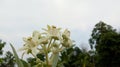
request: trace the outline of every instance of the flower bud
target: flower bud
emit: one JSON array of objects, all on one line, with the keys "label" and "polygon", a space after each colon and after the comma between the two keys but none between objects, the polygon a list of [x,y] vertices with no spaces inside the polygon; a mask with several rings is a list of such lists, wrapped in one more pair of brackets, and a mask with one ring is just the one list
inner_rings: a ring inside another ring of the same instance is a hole
[{"label": "flower bud", "polygon": [[46,37],[41,37],[41,39],[39,41],[40,44],[47,44],[48,42],[48,38]]},{"label": "flower bud", "polygon": [[64,40],[62,44],[62,46],[66,47],[70,47],[72,45],[72,41],[70,39],[68,40]]},{"label": "flower bud", "polygon": [[64,39],[68,40],[70,37],[70,31],[66,29],[63,33],[62,35],[63,39]]}]

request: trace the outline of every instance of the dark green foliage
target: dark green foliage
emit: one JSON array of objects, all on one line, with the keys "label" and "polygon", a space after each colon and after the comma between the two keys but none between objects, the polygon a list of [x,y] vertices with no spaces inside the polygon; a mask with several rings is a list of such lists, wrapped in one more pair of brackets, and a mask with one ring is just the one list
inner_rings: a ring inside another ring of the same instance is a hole
[{"label": "dark green foliage", "polygon": [[45,55],[43,54],[37,54],[37,58],[42,59],[40,60],[45,61]]},{"label": "dark green foliage", "polygon": [[116,30],[111,27],[113,26],[108,25],[101,21],[95,25],[95,27],[92,32],[91,37],[89,40],[89,42],[92,50],[97,44],[101,43],[100,39],[102,35],[104,35],[106,33],[111,32],[115,32]]},{"label": "dark green foliage", "polygon": [[3,50],[2,50],[4,47],[6,43],[7,42],[2,42],[2,40],[0,40],[0,56],[1,54],[0,61],[0,67],[14,67],[15,65],[14,57],[12,53],[9,51],[6,52],[4,56],[3,54]]},{"label": "dark green foliage", "polygon": [[5,57],[1,58],[2,60],[1,64],[0,62],[0,67],[14,67],[15,61],[14,62],[14,57],[12,53],[8,51],[7,53],[6,51]]},{"label": "dark green foliage", "polygon": [[78,47],[72,48],[74,47],[70,48],[62,52],[60,58],[61,59],[59,63],[58,62],[58,67],[60,67],[60,65],[64,66],[65,67],[92,67],[92,63],[90,61],[90,54],[85,50],[87,49],[82,49],[82,50]]},{"label": "dark green foliage", "polygon": [[24,67],[30,67],[30,65],[24,60],[20,59],[20,60],[22,63]]},{"label": "dark green foliage", "polygon": [[95,25],[95,27],[92,32],[91,37],[89,40],[90,45],[92,50],[94,50],[95,54],[95,55],[92,56],[94,60],[93,60],[95,64],[96,67],[119,67],[120,65],[120,34],[116,32],[116,30],[111,27],[113,26],[108,25],[101,21],[99,23]]},{"label": "dark green foliage", "polygon": [[[37,65],[36,58],[29,57],[28,59],[27,57],[27,61],[30,65],[31,66]],[[45,61],[45,55],[43,54],[37,54],[37,58],[42,59],[40,60]]]},{"label": "dark green foliage", "polygon": [[[66,50],[61,53],[60,59],[61,59],[59,63],[60,64],[61,64],[66,67],[69,67],[74,65],[75,67],[74,63],[71,63],[75,60],[75,56],[73,59],[74,50],[73,52],[74,49],[72,48],[70,48]],[[72,62],[72,60],[73,60],[73,61]]]},{"label": "dark green foliage", "polygon": [[[105,34],[101,37],[101,41],[102,41],[96,48],[97,51],[99,55],[98,58],[99,56],[98,63],[98,64],[102,64],[99,66],[103,65],[105,65],[101,67],[119,67],[120,65],[120,34],[118,34],[110,32]],[[102,62],[104,59],[104,63]]]},{"label": "dark green foliage", "polygon": [[3,42],[2,41],[1,39],[0,42],[0,55],[4,54],[3,53],[3,50],[2,49],[5,45],[7,43]]},{"label": "dark green foliage", "polygon": [[37,63],[36,64],[36,59],[31,57],[29,58],[27,58],[27,62],[32,66],[36,65]]}]

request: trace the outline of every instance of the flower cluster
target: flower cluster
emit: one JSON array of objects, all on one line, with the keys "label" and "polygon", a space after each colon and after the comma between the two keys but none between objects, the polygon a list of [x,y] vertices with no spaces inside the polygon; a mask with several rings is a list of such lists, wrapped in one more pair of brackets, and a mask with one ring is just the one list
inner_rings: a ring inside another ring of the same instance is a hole
[{"label": "flower cluster", "polygon": [[[32,36],[25,38],[23,38],[23,40],[25,43],[22,48],[20,48],[21,51],[25,51],[23,52],[23,56],[25,54],[29,54],[29,53],[33,55],[35,58],[36,56],[36,54],[41,53],[41,54],[45,54],[46,58],[46,62],[45,60],[46,65],[53,65],[54,59],[55,61],[54,57],[59,55],[59,51],[60,52],[65,49],[73,45],[71,44],[73,43],[71,39],[70,38],[70,31],[67,29],[65,29],[62,33],[61,28],[57,28],[56,26],[51,26],[47,25],[47,29],[43,28],[44,32],[43,33],[37,32],[39,31],[34,31],[32,35]],[[57,63],[57,60],[56,61]]]}]

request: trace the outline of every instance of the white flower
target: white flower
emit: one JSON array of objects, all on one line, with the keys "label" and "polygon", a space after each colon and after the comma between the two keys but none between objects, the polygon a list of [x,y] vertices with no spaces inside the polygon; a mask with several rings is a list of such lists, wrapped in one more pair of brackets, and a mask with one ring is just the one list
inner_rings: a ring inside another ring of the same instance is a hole
[{"label": "white flower", "polygon": [[39,41],[41,37],[41,35],[38,31],[34,31],[32,35],[32,39],[36,44],[34,45],[39,45]]},{"label": "white flower", "polygon": [[47,28],[49,29],[42,29],[46,31],[45,33],[49,36],[47,37],[53,38],[57,40],[59,40],[61,38],[60,29],[62,28],[57,28],[54,26],[49,26],[48,24]]},{"label": "white flower", "polygon": [[39,44],[39,40],[41,36],[41,35],[38,31],[34,31],[32,35],[32,37],[24,38],[23,39],[23,40],[25,43],[23,47],[18,50],[23,51],[25,52],[23,53],[29,54],[30,53],[34,54],[35,57],[38,51],[37,47]]},{"label": "white flower", "polygon": [[37,53],[38,52],[37,47],[35,43],[32,39],[31,37],[27,38],[23,38],[23,39],[25,42],[24,46],[18,50],[23,51],[24,51],[23,54],[26,53],[27,54],[32,53],[35,57]]}]

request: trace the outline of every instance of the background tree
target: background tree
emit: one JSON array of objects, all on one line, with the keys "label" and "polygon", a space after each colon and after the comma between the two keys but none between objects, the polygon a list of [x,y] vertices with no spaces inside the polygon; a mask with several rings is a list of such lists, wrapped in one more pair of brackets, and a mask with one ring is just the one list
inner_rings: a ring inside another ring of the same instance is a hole
[{"label": "background tree", "polygon": [[101,39],[100,41],[101,36],[105,34],[105,33],[112,32],[116,33],[116,29],[113,29],[113,27],[109,25],[108,25],[105,23],[101,21],[95,25],[95,28],[93,28],[91,36],[90,40],[89,38],[89,44],[90,42],[91,49],[93,49],[98,45],[99,45],[100,42],[101,44]]},{"label": "background tree", "polygon": [[15,65],[14,57],[12,53],[9,51],[6,52],[4,56],[3,51],[3,49],[6,44],[6,42],[2,42],[2,40],[0,40],[0,56],[1,54],[0,59],[0,67],[14,67]]},{"label": "background tree", "polygon": [[[28,59],[27,57],[27,63],[31,64],[29,65],[32,66],[37,65],[38,64],[36,60],[36,58],[29,57]],[[45,61],[45,55],[43,54],[37,54],[37,58],[42,59],[40,60]]]},{"label": "background tree", "polygon": [[58,67],[62,67],[60,66],[59,65],[62,65],[64,67],[93,67],[90,60],[90,56],[89,52],[85,49],[83,49],[85,48],[81,49],[78,47],[72,47],[62,52],[60,58],[61,59],[58,64],[58,66]]},{"label": "background tree", "polygon": [[4,54],[3,53],[3,50],[2,50],[6,43],[4,41],[3,43],[1,39],[0,41],[0,55]]},{"label": "background tree", "polygon": [[9,51],[7,53],[6,51],[5,57],[2,58],[2,64],[1,62],[0,67],[14,67],[15,63],[13,54]]},{"label": "background tree", "polygon": [[119,67],[120,65],[120,34],[114,33],[115,32],[110,32],[105,34],[101,37],[101,41],[102,41],[96,48],[97,51],[99,55],[97,56],[99,57],[98,60],[98,64],[96,64],[100,66],[98,67],[102,66],[103,67]]},{"label": "background tree", "polygon": [[120,53],[120,37],[119,33],[117,33],[115,29],[112,28],[112,26],[108,25],[101,21],[95,25],[95,27],[92,32],[91,37],[89,40],[89,41],[91,48],[91,49],[95,51],[97,57],[96,62],[95,61],[97,67],[119,67],[120,65],[119,63],[120,61],[119,57]]}]

